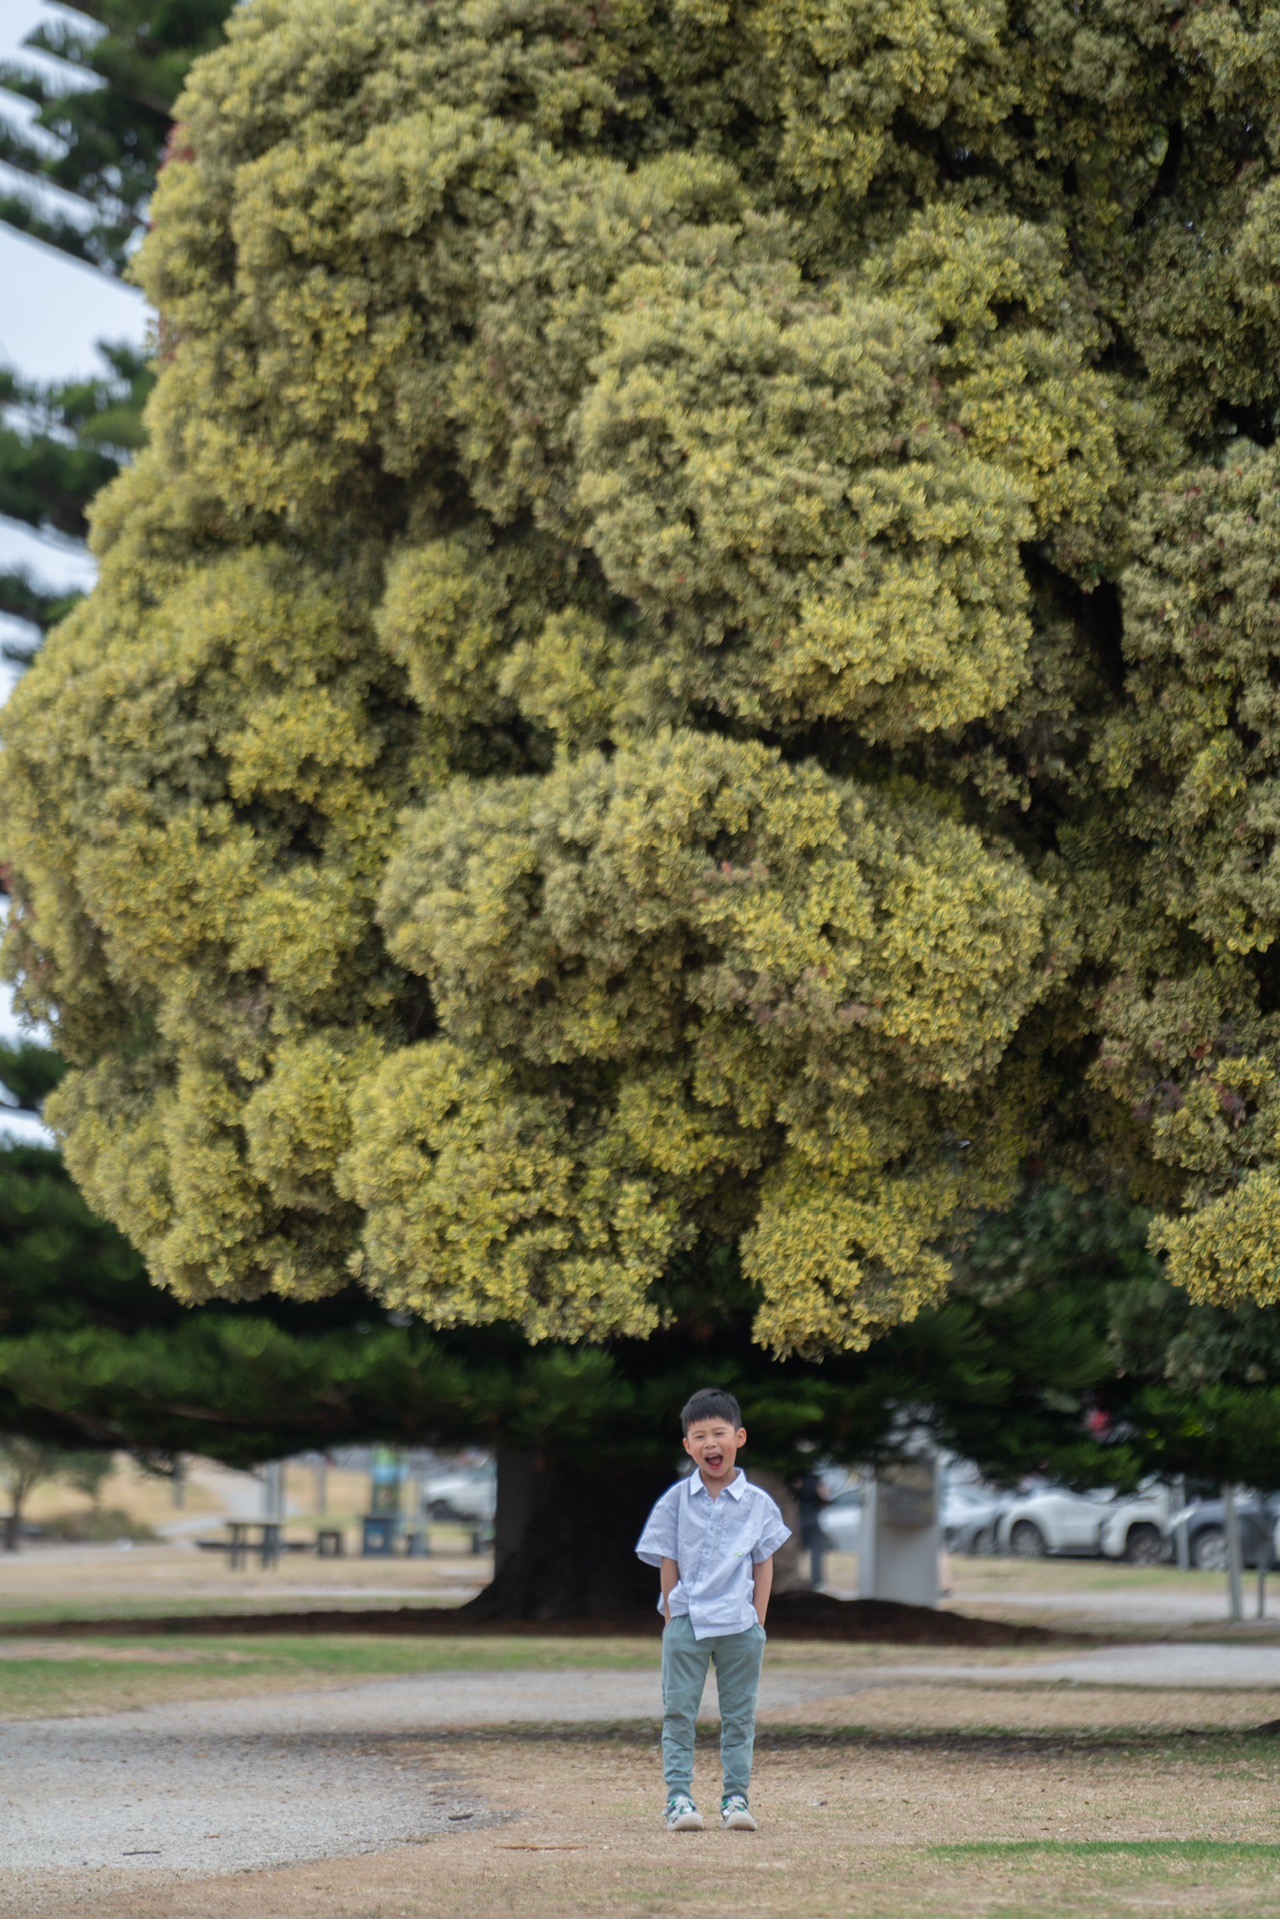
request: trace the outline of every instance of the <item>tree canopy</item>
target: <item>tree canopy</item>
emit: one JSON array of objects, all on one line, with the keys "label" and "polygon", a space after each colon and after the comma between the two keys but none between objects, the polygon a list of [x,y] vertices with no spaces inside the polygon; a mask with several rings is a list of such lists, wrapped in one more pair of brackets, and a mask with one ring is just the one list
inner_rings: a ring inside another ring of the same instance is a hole
[{"label": "tree canopy", "polygon": [[4,716],[4,842],[17,887],[9,966],[75,1068],[50,1105],[77,1180],[181,1298],[326,1295],[350,1281],[438,1326],[507,1322],[534,1339],[643,1337],[662,1325],[688,1249],[732,1244],[756,1299],[755,1337],[779,1354],[853,1348],[942,1295],[955,1233],[1017,1192],[1027,1161],[1119,1186],[1152,1207],[1171,1273],[1205,1302],[1279,1298],[1277,780],[1280,8],[1271,1],[1030,0],[818,6],[807,0],[539,0],[254,0],[189,76],[139,273],[162,318],[150,444],[94,510],[101,585],[60,629]]}]

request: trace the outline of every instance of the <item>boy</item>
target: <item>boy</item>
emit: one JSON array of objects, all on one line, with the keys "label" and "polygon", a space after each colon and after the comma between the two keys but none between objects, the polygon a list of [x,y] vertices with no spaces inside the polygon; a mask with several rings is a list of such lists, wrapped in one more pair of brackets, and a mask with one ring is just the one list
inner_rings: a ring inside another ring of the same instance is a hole
[{"label": "boy", "polygon": [[663,1759],[668,1798],[665,1821],[670,1831],[703,1830],[705,1823],[692,1798],[695,1727],[709,1663],[715,1663],[722,1723],[721,1748],[723,1775],[722,1825],[727,1830],[757,1830],[748,1802],[755,1731],[755,1709],[766,1637],[764,1625],[772,1584],[774,1553],[791,1535],[775,1502],[736,1466],[736,1455],[747,1440],[737,1400],[728,1392],[703,1388],[682,1409],[683,1444],[696,1469],[666,1492],[655,1505],[636,1549],[641,1560],[660,1569],[663,1632]]}]

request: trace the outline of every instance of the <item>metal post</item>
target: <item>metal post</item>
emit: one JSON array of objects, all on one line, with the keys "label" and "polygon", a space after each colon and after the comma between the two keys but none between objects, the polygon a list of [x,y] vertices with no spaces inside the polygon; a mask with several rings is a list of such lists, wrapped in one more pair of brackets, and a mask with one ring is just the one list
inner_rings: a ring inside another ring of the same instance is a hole
[{"label": "metal post", "polygon": [[284,1461],[276,1460],[267,1463],[264,1473],[264,1518],[269,1521],[281,1521],[285,1518],[284,1508],[285,1504]]},{"label": "metal post", "polygon": [[879,1528],[879,1511],[880,1489],[878,1478],[874,1468],[866,1467],[863,1477],[863,1501],[858,1539],[859,1583],[859,1598],[866,1599],[877,1596],[878,1573],[877,1556],[877,1540]]},{"label": "metal post", "polygon": [[426,1485],[426,1468],[419,1459],[416,1463],[411,1457],[407,1469],[407,1497],[408,1521],[411,1531],[419,1535],[416,1551],[419,1556],[431,1556],[432,1551],[429,1514],[427,1510]]},{"label": "metal post", "polygon": [[1269,1501],[1263,1499],[1260,1515],[1261,1534],[1258,1547],[1257,1582],[1257,1618],[1262,1621],[1266,1616],[1266,1588],[1267,1576],[1272,1563],[1274,1542],[1273,1534],[1274,1518]]},{"label": "metal post", "polygon": [[1229,1603],[1229,1616],[1234,1621],[1243,1620],[1243,1561],[1237,1500],[1237,1488],[1233,1483],[1223,1487],[1224,1505],[1224,1525],[1227,1560]]},{"label": "metal post", "polygon": [[[1178,1570],[1187,1572],[1190,1568],[1190,1560],[1188,1530],[1187,1523],[1183,1521],[1174,1528],[1175,1562]],[[1180,1512],[1185,1509],[1187,1503],[1186,1482],[1185,1476],[1178,1476],[1173,1482],[1173,1489],[1176,1511]]]},{"label": "metal post", "polygon": [[314,1471],[314,1504],[316,1513],[321,1516],[327,1515],[328,1467],[329,1463],[327,1453],[317,1455]]}]

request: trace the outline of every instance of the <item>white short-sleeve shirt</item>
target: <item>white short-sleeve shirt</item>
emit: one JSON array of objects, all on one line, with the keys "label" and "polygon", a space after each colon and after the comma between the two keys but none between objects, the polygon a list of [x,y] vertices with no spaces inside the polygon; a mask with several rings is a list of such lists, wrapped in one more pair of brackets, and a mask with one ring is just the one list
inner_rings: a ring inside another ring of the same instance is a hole
[{"label": "white short-sleeve shirt", "polygon": [[680,1578],[670,1597],[671,1616],[688,1615],[696,1638],[720,1637],[743,1631],[758,1623],[753,1601],[752,1566],[771,1558],[791,1535],[774,1500],[739,1469],[734,1480],[713,1500],[697,1470],[671,1487],[656,1503],[635,1550],[640,1560],[658,1567],[665,1557],[677,1561]]}]

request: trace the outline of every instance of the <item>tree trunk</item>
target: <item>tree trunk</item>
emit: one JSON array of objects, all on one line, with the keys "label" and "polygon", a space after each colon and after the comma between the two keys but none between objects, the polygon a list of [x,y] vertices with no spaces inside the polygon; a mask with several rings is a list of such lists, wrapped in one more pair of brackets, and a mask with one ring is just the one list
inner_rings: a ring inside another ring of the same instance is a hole
[{"label": "tree trunk", "polygon": [[4,1543],[6,1552],[14,1553],[20,1549],[21,1539],[22,1516],[26,1499],[31,1488],[16,1475],[10,1485],[11,1501],[11,1511],[4,1521]]},{"label": "tree trunk", "polygon": [[479,1619],[547,1620],[632,1615],[657,1608],[657,1572],[636,1559],[634,1548],[652,1504],[668,1482],[667,1475],[625,1460],[537,1455],[499,1448],[494,1581],[463,1610]]}]

